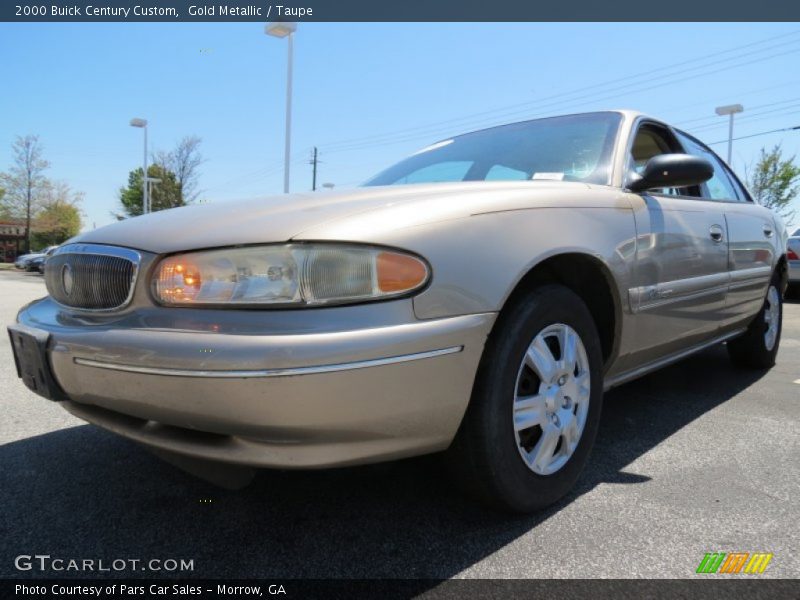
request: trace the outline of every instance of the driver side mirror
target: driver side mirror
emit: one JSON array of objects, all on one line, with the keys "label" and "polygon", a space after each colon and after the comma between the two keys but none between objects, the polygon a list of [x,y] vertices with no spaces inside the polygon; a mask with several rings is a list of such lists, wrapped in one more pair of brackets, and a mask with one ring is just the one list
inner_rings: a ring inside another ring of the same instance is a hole
[{"label": "driver side mirror", "polygon": [[702,158],[687,154],[674,153],[657,155],[648,160],[641,175],[637,174],[627,183],[627,188],[634,192],[639,192],[659,188],[675,188],[686,187],[700,184],[710,179],[714,174],[714,169],[710,162]]}]

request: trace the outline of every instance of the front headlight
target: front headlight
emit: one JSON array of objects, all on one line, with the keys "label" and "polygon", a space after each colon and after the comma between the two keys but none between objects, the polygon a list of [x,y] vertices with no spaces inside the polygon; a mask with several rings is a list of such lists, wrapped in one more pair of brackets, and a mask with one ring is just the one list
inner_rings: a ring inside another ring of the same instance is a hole
[{"label": "front headlight", "polygon": [[340,304],[396,297],[419,289],[427,283],[430,273],[425,261],[408,253],[373,247],[327,243],[311,244],[268,245],[193,252],[166,257],[159,263],[152,278],[152,288],[155,298],[164,305],[179,306],[229,305],[274,306]]}]

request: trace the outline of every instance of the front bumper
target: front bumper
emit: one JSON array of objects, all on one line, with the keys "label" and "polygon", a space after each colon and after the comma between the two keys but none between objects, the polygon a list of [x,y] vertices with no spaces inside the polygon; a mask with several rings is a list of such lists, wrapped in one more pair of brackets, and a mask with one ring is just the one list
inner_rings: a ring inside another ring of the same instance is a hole
[{"label": "front bumper", "polygon": [[336,466],[391,459],[445,449],[452,440],[466,408],[485,340],[496,316],[490,313],[421,321],[414,317],[410,299],[371,305],[279,313],[203,310],[156,309],[121,316],[91,317],[66,312],[48,298],[25,307],[17,318],[21,324],[50,334],[47,354],[54,378],[67,397],[62,405],[77,417],[166,452],[245,465],[292,468]]}]

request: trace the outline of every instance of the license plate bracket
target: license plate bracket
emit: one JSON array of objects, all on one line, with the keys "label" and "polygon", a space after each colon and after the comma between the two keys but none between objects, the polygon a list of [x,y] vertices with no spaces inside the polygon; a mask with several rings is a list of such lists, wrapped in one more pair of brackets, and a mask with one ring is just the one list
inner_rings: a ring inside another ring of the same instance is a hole
[{"label": "license plate bracket", "polygon": [[50,400],[61,401],[69,399],[57,383],[50,367],[47,353],[50,336],[48,332],[29,327],[21,324],[8,325],[8,330],[18,376],[22,379],[25,385],[35,393]]}]

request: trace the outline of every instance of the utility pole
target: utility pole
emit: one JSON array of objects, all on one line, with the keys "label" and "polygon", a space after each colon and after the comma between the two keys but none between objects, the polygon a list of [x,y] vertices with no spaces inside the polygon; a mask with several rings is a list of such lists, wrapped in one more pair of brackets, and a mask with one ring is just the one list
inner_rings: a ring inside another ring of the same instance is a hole
[{"label": "utility pole", "polygon": [[318,156],[318,148],[313,146],[312,157],[309,162],[312,166],[312,191],[316,191],[317,172]]},{"label": "utility pole", "polygon": [[25,243],[26,253],[31,253],[31,223],[32,217],[31,212],[32,196],[32,171],[29,167],[27,171],[26,192],[26,221],[25,236],[26,234]]}]

